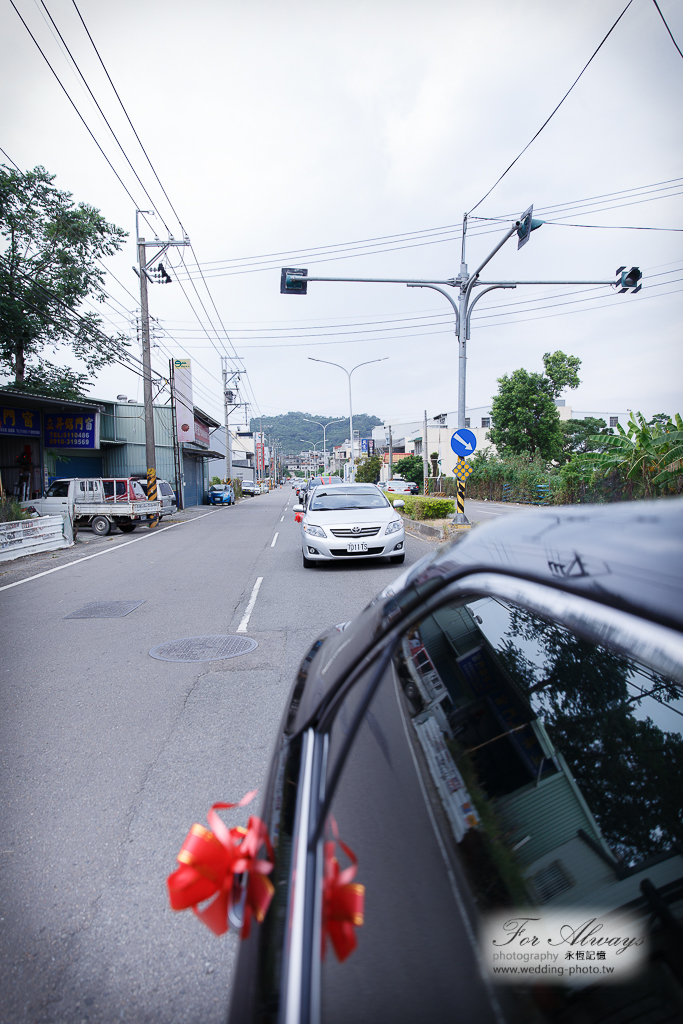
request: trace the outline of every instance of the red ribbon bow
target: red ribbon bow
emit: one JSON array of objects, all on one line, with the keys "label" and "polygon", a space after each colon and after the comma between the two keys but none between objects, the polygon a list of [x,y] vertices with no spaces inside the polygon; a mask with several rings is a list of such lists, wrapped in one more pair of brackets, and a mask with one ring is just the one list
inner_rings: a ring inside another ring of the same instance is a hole
[{"label": "red ribbon bow", "polygon": [[[364,910],[365,886],[352,882],[356,874],[358,861],[353,851],[339,839],[338,832],[335,820],[330,818],[334,840],[324,843],[322,956],[325,957],[327,938],[329,938],[339,961],[343,962],[355,949],[358,944],[354,928],[364,925]],[[336,841],[352,863],[349,867],[341,870],[335,852]]]},{"label": "red ribbon bow", "polygon": [[[207,815],[211,830],[197,823],[192,826],[177,857],[180,867],[167,878],[171,908],[180,911],[191,907],[200,920],[217,935],[227,932],[229,911],[244,900],[241,937],[247,939],[253,917],[262,922],[275,890],[267,876],[273,869],[273,851],[265,824],[257,817],[251,815],[246,829],[241,826],[228,829],[218,815],[217,810],[246,806],[256,794],[255,790],[248,793],[237,803],[214,803]],[[258,853],[264,844],[270,860],[258,859]],[[201,911],[197,905],[213,896],[214,900]]]},{"label": "red ribbon bow", "polygon": [[301,513],[299,512],[298,511],[295,515],[295,520],[298,524],[302,521],[303,517]]}]

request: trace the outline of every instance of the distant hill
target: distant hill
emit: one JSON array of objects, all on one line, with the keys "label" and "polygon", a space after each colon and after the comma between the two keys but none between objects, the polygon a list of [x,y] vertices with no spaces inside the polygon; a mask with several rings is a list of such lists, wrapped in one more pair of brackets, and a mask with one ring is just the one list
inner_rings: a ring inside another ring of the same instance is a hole
[{"label": "distant hill", "polygon": [[[291,412],[278,416],[263,417],[263,432],[281,440],[285,454],[297,454],[308,446],[300,439],[322,442],[317,450],[322,450],[323,430],[318,426],[305,420],[311,420],[326,424],[335,417],[328,415],[315,414],[300,412]],[[336,445],[342,444],[349,436],[349,423],[347,417],[338,422],[332,423],[327,429],[326,435],[328,451]],[[365,414],[354,414],[353,421],[354,431],[360,431],[360,437],[371,437],[372,427],[383,423],[378,417]],[[258,432],[260,420],[253,417],[250,421],[250,429]]]}]

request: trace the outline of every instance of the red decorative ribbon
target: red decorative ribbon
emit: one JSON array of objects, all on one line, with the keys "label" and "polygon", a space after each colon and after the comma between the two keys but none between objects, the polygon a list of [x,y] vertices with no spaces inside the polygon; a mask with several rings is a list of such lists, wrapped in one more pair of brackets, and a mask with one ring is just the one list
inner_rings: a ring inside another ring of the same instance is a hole
[{"label": "red decorative ribbon", "polygon": [[[246,888],[241,936],[247,939],[253,916],[261,923],[267,911],[275,889],[267,876],[273,869],[273,851],[265,824],[257,817],[251,815],[246,829],[241,826],[228,829],[215,811],[245,806],[252,800],[257,791],[248,792],[238,803],[214,803],[207,815],[211,830],[197,823],[192,826],[177,857],[180,867],[167,878],[171,908],[178,911],[190,908],[218,936],[228,931],[228,910],[243,901],[245,882]],[[258,859],[258,853],[265,844],[269,860]],[[200,910],[197,904],[216,896],[208,906]]]},{"label": "red decorative ribbon", "polygon": [[302,521],[303,517],[301,513],[299,512],[298,511],[295,515],[295,520],[298,524]]},{"label": "red decorative ribbon", "polygon": [[[364,925],[364,910],[365,886],[352,882],[356,874],[358,861],[353,851],[339,839],[335,819],[330,819],[334,840],[324,843],[322,956],[325,956],[327,940],[329,938],[339,961],[343,962],[355,949],[358,944],[354,928]],[[335,847],[337,842],[351,862],[350,866],[341,871],[335,852]]]}]

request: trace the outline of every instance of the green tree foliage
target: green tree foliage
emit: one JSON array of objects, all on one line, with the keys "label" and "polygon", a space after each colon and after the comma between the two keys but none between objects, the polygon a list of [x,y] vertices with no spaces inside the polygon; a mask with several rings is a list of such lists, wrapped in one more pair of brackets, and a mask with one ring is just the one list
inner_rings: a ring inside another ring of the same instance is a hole
[{"label": "green tree foliage", "polygon": [[583,419],[571,419],[559,422],[563,438],[562,447],[563,460],[567,461],[574,455],[606,450],[604,444],[595,440],[595,438],[614,434],[612,428],[607,428],[605,419],[591,417]]},{"label": "green tree foliage", "polygon": [[374,455],[368,458],[356,460],[356,469],[355,478],[357,483],[374,483],[379,479],[382,463],[381,455]]},{"label": "green tree foliage", "polygon": [[601,438],[597,436],[592,439],[596,444],[602,440],[604,447],[602,451],[595,454],[588,454],[583,457],[585,463],[603,470],[616,470],[627,479],[641,481],[646,498],[651,496],[663,487],[667,490],[680,490],[683,453],[683,421],[679,415],[663,424],[658,416],[648,423],[641,413],[632,413],[625,431],[619,423],[616,436]]},{"label": "green tree foliage", "polygon": [[532,455],[537,452],[546,460],[559,460],[562,454],[563,438],[555,400],[565,388],[575,388],[579,386],[578,370],[580,365],[579,357],[569,356],[560,351],[546,353],[543,358],[545,373],[530,373],[522,368],[498,379],[499,389],[492,403],[492,427],[488,435],[501,454],[511,453]]},{"label": "green tree foliage", "polygon": [[69,400],[75,400],[86,397],[86,393],[84,389],[92,387],[88,374],[81,373],[68,367],[59,367],[54,365],[46,360],[39,360],[37,364],[27,364],[23,381],[5,385],[1,390],[11,390]]},{"label": "green tree foliage", "polygon": [[421,456],[409,455],[400,459],[400,461],[394,463],[393,472],[405,480],[410,481],[422,487],[424,479],[424,466]]},{"label": "green tree foliage", "polygon": [[[298,455],[307,446],[302,443],[302,438],[320,442],[317,450],[322,451],[323,430],[315,423],[328,424],[334,416],[299,412],[289,412],[285,414],[263,419],[263,431],[279,439],[285,453]],[[348,439],[349,431],[348,417],[338,422],[331,423],[326,432],[327,448],[329,453],[334,446],[342,444]],[[361,437],[371,437],[373,427],[382,422],[378,417],[364,414],[353,415],[354,430],[359,430]],[[255,417],[250,420],[250,430],[259,431],[261,420]],[[317,422],[307,422],[308,419]]]},{"label": "green tree foliage", "polygon": [[[677,687],[667,679],[640,670],[626,658],[585,641],[554,624],[545,623],[525,612],[513,611],[502,658],[510,674],[532,700],[554,742],[567,761],[608,842],[627,860],[660,852],[683,839],[683,825],[680,814],[680,795],[683,790],[683,736],[659,729],[649,718],[643,721],[633,715],[634,707],[643,701],[643,689],[665,705],[680,696]],[[541,655],[538,661],[528,656],[535,646]]]},{"label": "green tree foliage", "polygon": [[0,261],[0,365],[13,374],[17,385],[25,381],[28,360],[39,355],[47,344],[69,346],[91,371],[112,362],[125,339],[121,336],[115,339],[107,338],[101,330],[101,321],[93,312],[77,313],[82,301],[89,296],[103,301],[102,289],[105,276],[97,261],[120,250],[126,232],[107,222],[97,209],[84,203],[74,204],[71,194],[57,189],[52,183],[55,179],[42,166],[23,173],[0,164],[0,234],[5,245]]}]

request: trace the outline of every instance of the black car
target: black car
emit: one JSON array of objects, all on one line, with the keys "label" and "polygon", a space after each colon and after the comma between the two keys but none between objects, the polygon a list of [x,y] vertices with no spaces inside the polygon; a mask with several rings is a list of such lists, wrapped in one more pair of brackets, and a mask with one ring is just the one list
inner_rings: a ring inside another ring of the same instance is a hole
[{"label": "black car", "polygon": [[[363,1024],[441,1022],[584,1024],[678,1020],[683,998],[683,827],[680,814],[683,801],[683,501],[670,501],[556,509],[507,516],[433,552],[403,574],[352,621],[330,629],[316,640],[302,661],[281,724],[261,812],[275,852],[269,912],[240,945],[229,1020],[233,1024]],[[558,929],[540,943],[536,930]]]}]

